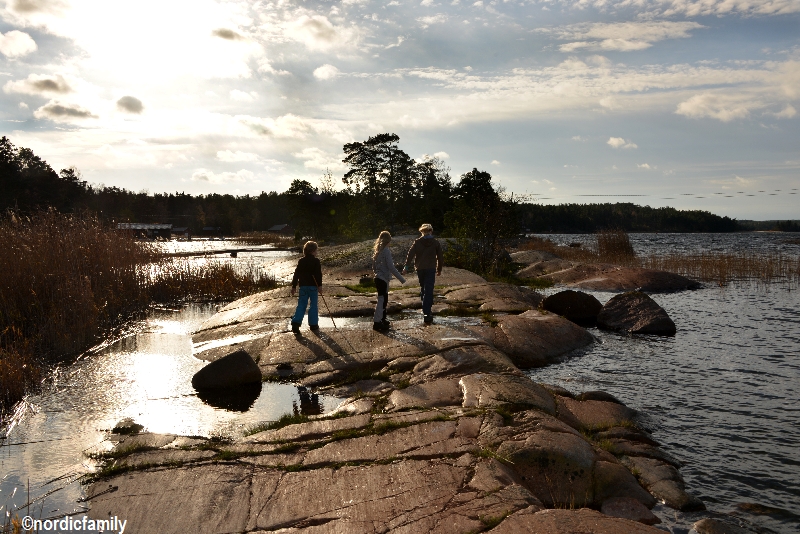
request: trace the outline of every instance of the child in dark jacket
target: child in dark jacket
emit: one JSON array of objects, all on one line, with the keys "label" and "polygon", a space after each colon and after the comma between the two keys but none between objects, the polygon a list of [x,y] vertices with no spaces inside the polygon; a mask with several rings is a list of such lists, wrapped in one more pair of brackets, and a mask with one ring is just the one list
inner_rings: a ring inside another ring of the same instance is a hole
[{"label": "child in dark jacket", "polygon": [[318,294],[321,294],[322,277],[321,264],[317,258],[318,244],[313,241],[309,241],[304,244],[303,251],[304,256],[299,260],[293,276],[291,294],[295,295],[296,289],[299,283],[300,288],[296,310],[291,322],[292,330],[297,335],[310,300],[310,306],[308,310],[308,320],[311,330],[318,330]]}]

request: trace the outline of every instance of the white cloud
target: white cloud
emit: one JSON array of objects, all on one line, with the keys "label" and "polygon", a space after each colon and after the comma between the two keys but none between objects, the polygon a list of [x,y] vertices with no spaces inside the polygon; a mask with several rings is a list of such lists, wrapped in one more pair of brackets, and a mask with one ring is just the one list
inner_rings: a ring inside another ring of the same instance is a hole
[{"label": "white cloud", "polygon": [[213,184],[223,184],[235,182],[244,182],[251,181],[254,177],[254,173],[245,169],[240,170],[235,173],[231,172],[214,173],[214,172],[203,168],[195,170],[190,179],[193,181],[207,182]]},{"label": "white cloud", "polygon": [[339,74],[339,70],[334,66],[329,64],[326,64],[319,67],[313,71],[314,77],[321,80],[327,80],[335,78]]},{"label": "white cloud", "polygon": [[246,92],[235,89],[230,91],[229,95],[230,99],[235,101],[242,102],[252,102],[258,97],[258,93],[254,91]]},{"label": "white cloud", "polygon": [[502,164],[497,160],[492,160],[491,163],[493,165],[498,165],[498,166]]},{"label": "white cloud", "polygon": [[655,167],[651,167],[648,163],[644,163],[642,164],[637,164],[637,168],[650,170],[652,168],[654,169]]},{"label": "white cloud", "polygon": [[687,100],[678,104],[675,113],[691,118],[699,118],[710,117],[721,121],[726,122],[747,117],[750,113],[751,109],[762,107],[762,103],[735,96],[721,95],[709,93],[702,94],[693,96]]},{"label": "white cloud", "polygon": [[336,26],[326,17],[322,15],[303,15],[286,26],[285,31],[286,36],[302,43],[311,51],[323,51],[342,46],[353,46],[357,44],[358,36],[353,27]]},{"label": "white cloud", "polygon": [[7,82],[3,88],[4,92],[9,93],[19,93],[35,95],[48,94],[64,94],[73,92],[72,83],[67,81],[62,75],[46,75],[30,74],[27,79]]},{"label": "white cloud", "polygon": [[23,102],[19,102],[18,107],[21,109],[28,109],[29,107],[27,103]]},{"label": "white cloud", "polygon": [[606,11],[622,10],[634,6],[645,7],[651,16],[657,14],[664,16],[684,15],[690,17],[715,15],[720,16],[736,13],[747,15],[776,15],[800,12],[800,4],[795,0],[650,0],[646,2],[638,0],[563,0],[562,3],[580,10],[591,7]]},{"label": "white cloud", "polygon": [[441,151],[433,154],[433,156],[442,160],[445,160],[450,158],[449,154],[447,152]]},{"label": "white cloud", "polygon": [[36,42],[27,33],[15,30],[13,30],[4,34],[0,33],[0,53],[9,58],[15,58],[27,55],[37,50]]},{"label": "white cloud", "polygon": [[586,141],[586,139],[579,135],[576,135],[571,138],[572,141]]},{"label": "white cloud", "polygon": [[314,134],[322,135],[341,143],[352,141],[352,135],[340,126],[337,121],[318,119],[313,119],[292,114],[286,114],[275,119],[246,116],[238,116],[234,118],[255,133],[281,139],[305,139]]},{"label": "white cloud", "polygon": [[48,119],[59,122],[70,122],[78,120],[93,119],[99,118],[90,111],[74,103],[63,103],[57,100],[51,100],[46,104],[37,109],[34,113],[34,117],[38,119]]},{"label": "white cloud", "polygon": [[259,160],[259,156],[257,154],[253,153],[239,151],[233,152],[229,150],[225,150],[216,152],[216,158],[221,161],[226,162],[254,162]]},{"label": "white cloud", "polygon": [[421,6],[428,7],[433,5],[434,4],[434,0],[422,0],[420,3]]},{"label": "white cloud", "polygon": [[573,41],[562,45],[558,49],[563,52],[573,52],[577,50],[618,51],[630,51],[641,50],[651,47],[653,43],[668,39],[687,38],[691,36],[690,31],[705,27],[695,22],[643,21],[641,22],[604,23],[583,23],[548,29],[540,29],[539,32],[551,34],[562,40],[568,40]]},{"label": "white cloud", "polygon": [[787,104],[780,112],[768,112],[768,114],[773,116],[777,118],[793,118],[797,113],[795,108],[791,104]]},{"label": "white cloud", "polygon": [[635,149],[639,147],[636,144],[630,141],[626,141],[624,138],[618,137],[610,137],[607,143],[611,147],[616,149],[620,148],[627,149]]},{"label": "white cloud", "polygon": [[447,21],[447,17],[443,14],[440,13],[432,16],[426,16],[415,19],[425,28],[435,24],[442,24]]},{"label": "white cloud", "polygon": [[304,160],[304,167],[309,169],[324,170],[328,169],[335,171],[345,170],[347,167],[342,161],[344,154],[334,155],[328,153],[316,147],[308,147],[299,152],[293,154],[294,157]]}]

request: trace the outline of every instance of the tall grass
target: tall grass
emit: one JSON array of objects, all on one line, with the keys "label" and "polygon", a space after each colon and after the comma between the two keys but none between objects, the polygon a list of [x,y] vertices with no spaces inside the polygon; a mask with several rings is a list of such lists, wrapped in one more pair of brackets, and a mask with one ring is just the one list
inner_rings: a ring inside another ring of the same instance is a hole
[{"label": "tall grass", "polygon": [[601,261],[612,263],[625,264],[636,263],[636,254],[630,241],[628,234],[624,230],[614,229],[603,230],[596,233],[596,252]]},{"label": "tall grass", "polygon": [[273,245],[281,247],[289,247],[294,246],[294,236],[290,236],[271,232],[257,231],[246,232],[235,238],[234,241],[241,244],[254,246],[261,245]]},{"label": "tall grass", "polygon": [[48,364],[86,349],[103,336],[155,302],[166,303],[189,300],[229,300],[254,291],[275,287],[275,281],[255,267],[241,271],[228,264],[167,258],[149,244],[136,241],[132,235],[109,228],[92,216],[70,216],[47,210],[25,218],[10,213],[0,223],[0,414],[22,397],[31,387],[39,382]]}]

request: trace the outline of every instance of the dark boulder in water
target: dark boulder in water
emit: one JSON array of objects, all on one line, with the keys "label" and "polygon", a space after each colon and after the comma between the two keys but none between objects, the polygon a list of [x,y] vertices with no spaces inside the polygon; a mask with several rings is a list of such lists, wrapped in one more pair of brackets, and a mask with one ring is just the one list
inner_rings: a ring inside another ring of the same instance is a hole
[{"label": "dark boulder in water", "polygon": [[210,363],[195,374],[192,379],[192,384],[195,389],[214,389],[235,387],[243,384],[260,383],[262,378],[260,369],[251,356],[245,350],[238,350]]},{"label": "dark boulder in water", "polygon": [[541,303],[544,309],[562,316],[567,319],[581,326],[593,326],[602,308],[602,304],[593,296],[583,292],[571,290],[565,290],[548,297]]},{"label": "dark boulder in water", "polygon": [[654,300],[644,293],[637,291],[633,291],[618,295],[612,298],[604,305],[597,318],[597,326],[603,329],[634,334],[675,335],[676,331],[676,326],[665,310],[658,305]]}]

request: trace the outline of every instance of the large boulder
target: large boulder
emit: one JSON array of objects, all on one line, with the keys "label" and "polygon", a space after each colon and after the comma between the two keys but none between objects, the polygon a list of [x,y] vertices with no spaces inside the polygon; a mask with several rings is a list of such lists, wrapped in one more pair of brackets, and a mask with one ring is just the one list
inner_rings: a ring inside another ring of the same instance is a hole
[{"label": "large boulder", "polygon": [[611,264],[580,264],[570,268],[545,275],[544,278],[553,282],[583,289],[602,291],[627,291],[636,289],[650,293],[672,292],[701,287],[699,283],[677,274],[656,270],[631,267],[624,267]]},{"label": "large boulder", "polygon": [[498,326],[494,330],[494,345],[509,356],[516,366],[523,368],[541,367],[553,362],[559,356],[592,343],[593,337],[585,329],[555,314],[543,314],[533,309],[522,314],[500,317]]},{"label": "large boulder", "polygon": [[646,294],[639,291],[632,291],[612,297],[603,307],[597,318],[598,327],[608,330],[636,334],[675,335],[676,331],[676,326],[665,310]]},{"label": "large boulder", "polygon": [[542,302],[542,308],[549,311],[557,314],[581,326],[594,326],[598,315],[602,309],[603,305],[593,296],[583,292],[571,290],[565,290],[548,297]]},{"label": "large boulder", "polygon": [[238,350],[210,363],[195,374],[192,379],[192,384],[195,389],[208,389],[229,388],[242,385],[261,382],[261,372],[259,367],[250,355],[245,350]]}]

